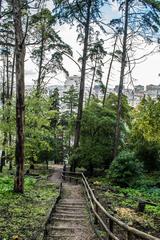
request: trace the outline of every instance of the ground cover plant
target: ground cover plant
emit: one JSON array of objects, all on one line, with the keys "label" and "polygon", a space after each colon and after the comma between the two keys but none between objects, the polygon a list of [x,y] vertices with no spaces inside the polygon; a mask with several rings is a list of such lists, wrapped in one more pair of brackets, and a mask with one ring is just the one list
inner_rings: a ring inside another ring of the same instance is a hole
[{"label": "ground cover plant", "polygon": [[[127,224],[147,233],[151,234],[155,236],[160,237],[159,229],[160,227],[160,188],[159,186],[160,182],[159,175],[159,171],[151,174],[145,174],[138,179],[134,184],[127,187],[121,187],[115,184],[111,183],[111,181],[105,177],[92,178],[91,181],[95,190],[97,196],[100,200],[103,206],[113,215],[120,219]],[[138,203],[142,200],[153,203],[155,205],[146,204],[144,212],[138,211]]]},{"label": "ground cover plant", "polygon": [[57,195],[57,191],[55,185],[47,180],[47,178],[45,175],[41,177],[36,176],[25,176],[25,194],[17,194],[13,192],[13,176],[8,176],[4,174],[0,176],[0,237],[5,240],[14,239],[14,236],[18,236],[20,240],[21,239],[30,239],[36,235],[41,227],[49,210],[53,204],[54,201]]}]

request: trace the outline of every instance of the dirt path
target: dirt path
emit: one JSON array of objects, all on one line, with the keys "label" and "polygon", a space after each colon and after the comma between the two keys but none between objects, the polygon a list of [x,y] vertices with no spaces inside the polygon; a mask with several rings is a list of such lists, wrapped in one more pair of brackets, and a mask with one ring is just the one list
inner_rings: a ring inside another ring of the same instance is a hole
[{"label": "dirt path", "polygon": [[[52,214],[50,223],[47,227],[47,230],[48,234],[46,238],[46,240],[63,240],[97,240],[93,231],[90,224],[87,210],[86,205],[85,199],[83,195],[81,185],[74,185],[70,183],[63,183],[63,190],[62,197],[58,204],[57,204],[55,212]],[[50,179],[52,181],[56,181],[58,184],[57,178],[59,175],[60,169],[59,171],[57,166],[55,172],[53,175]]]},{"label": "dirt path", "polygon": [[61,180],[61,173],[63,169],[63,165],[54,165],[54,171],[52,175],[52,176],[49,177],[48,180],[54,182],[55,184],[59,184]]}]

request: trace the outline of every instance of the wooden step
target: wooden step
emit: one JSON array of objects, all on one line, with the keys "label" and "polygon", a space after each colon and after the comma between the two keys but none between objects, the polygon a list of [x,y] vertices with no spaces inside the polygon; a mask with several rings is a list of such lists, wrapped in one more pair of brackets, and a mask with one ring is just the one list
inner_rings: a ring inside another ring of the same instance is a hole
[{"label": "wooden step", "polygon": [[69,200],[64,199],[66,200],[63,199],[59,201],[60,205],[61,203],[65,204],[78,205],[83,205],[86,203],[83,201],[77,201],[73,199],[67,199]]},{"label": "wooden step", "polygon": [[85,208],[85,205],[83,204],[78,204],[80,205],[76,204],[64,203],[60,203],[56,206],[66,207],[64,208],[68,207],[77,208]]},{"label": "wooden step", "polygon": [[51,240],[56,239],[61,240],[59,239],[65,240],[69,240],[74,239],[72,240],[76,239],[76,235],[56,235],[52,234],[54,235],[49,235],[47,238],[47,240]]},{"label": "wooden step", "polygon": [[47,230],[48,234],[48,236],[52,236],[55,235],[53,236],[60,235],[58,236],[63,235],[76,235],[76,231],[77,232],[80,234],[81,234],[87,231],[87,228],[81,226],[81,227],[76,226],[72,227],[68,227],[56,226],[52,225],[54,226],[48,226]]},{"label": "wooden step", "polygon": [[84,216],[86,215],[82,212],[84,211],[71,211],[71,209],[62,210],[56,209],[56,212],[54,213],[66,214],[70,214],[74,216],[75,214],[75,216],[78,215],[84,215]]},{"label": "wooden step", "polygon": [[76,226],[74,227],[70,227],[66,226],[68,227],[58,226],[53,226],[55,225],[51,226],[50,225],[50,229],[57,231],[63,231],[67,230],[70,231],[81,230],[85,230],[88,228],[84,227],[80,227]]},{"label": "wooden step", "polygon": [[66,218],[64,219],[63,217],[63,219],[59,217],[53,217],[52,216],[51,221],[57,221],[70,222],[77,222],[86,221],[85,217],[84,219],[80,218]]},{"label": "wooden step", "polygon": [[75,214],[77,215],[70,213],[59,213],[55,212],[53,216],[54,217],[63,217],[61,218],[69,217],[67,218],[71,217],[72,219],[72,217],[79,218],[83,218],[86,216],[83,214]]},{"label": "wooden step", "polygon": [[80,210],[82,210],[87,209],[83,206],[81,206],[75,207],[77,206],[72,206],[68,205],[70,206],[57,205],[56,208],[57,209],[63,210],[70,209],[75,211]]}]

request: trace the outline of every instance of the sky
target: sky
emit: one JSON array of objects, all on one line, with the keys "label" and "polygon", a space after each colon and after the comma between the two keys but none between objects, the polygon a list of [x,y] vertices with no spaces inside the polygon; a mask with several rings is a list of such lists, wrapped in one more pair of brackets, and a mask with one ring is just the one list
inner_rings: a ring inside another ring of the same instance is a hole
[{"label": "sky", "polygon": [[[160,47],[157,53],[150,55],[144,59],[146,61],[138,61],[142,63],[137,64],[132,73],[134,80],[134,85],[143,84],[141,85],[154,84],[160,84]],[[76,37],[77,39],[76,27],[71,27],[65,24],[57,28],[59,34],[64,41],[71,46],[74,53],[74,58],[75,60],[80,56],[77,52],[81,53],[81,48],[78,43]],[[37,75],[36,68],[27,55],[25,66],[26,70],[26,84],[32,84],[32,79],[36,79]],[[79,70],[75,63],[68,58],[64,56],[64,65],[69,72],[70,76],[75,75],[80,75]],[[139,49],[138,46],[138,42],[135,48],[135,56],[138,58],[143,55],[151,51],[155,48],[155,44],[147,45],[143,43]],[[102,9],[103,13],[103,18],[106,18],[107,21],[110,21],[111,19],[119,14],[116,5],[112,6],[112,10],[108,8]],[[118,64],[115,63],[113,67],[114,69],[111,77],[110,88],[119,83],[119,77],[120,73]],[[55,79],[50,80],[50,84],[63,84],[66,78],[65,74],[58,74]],[[103,68],[104,74],[103,81],[105,82],[109,65],[107,64]],[[108,52],[112,52],[112,47],[110,42],[110,46],[106,46]],[[51,1],[48,5],[51,10],[52,6]],[[126,79],[126,85],[128,85],[128,81]]]}]

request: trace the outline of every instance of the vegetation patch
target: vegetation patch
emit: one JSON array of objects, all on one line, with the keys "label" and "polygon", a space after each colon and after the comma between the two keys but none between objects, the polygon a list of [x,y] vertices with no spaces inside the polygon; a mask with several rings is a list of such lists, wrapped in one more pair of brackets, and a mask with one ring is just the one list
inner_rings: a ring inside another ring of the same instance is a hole
[{"label": "vegetation patch", "polygon": [[[160,190],[157,186],[159,183],[159,179],[157,178],[158,172],[153,174],[147,174],[138,179],[136,183],[132,186],[124,188],[119,186],[112,184],[109,179],[105,178],[92,178],[91,182],[92,182],[97,196],[102,204],[111,214],[120,219],[127,224],[140,230],[160,238],[159,228],[160,230],[160,208],[159,204],[160,200]],[[154,206],[150,205],[151,204],[146,204],[144,212],[138,212],[138,205],[141,200],[146,201],[150,203],[154,203]]]},{"label": "vegetation patch", "polygon": [[47,181],[46,178],[38,179],[28,176],[25,179],[25,194],[17,194],[13,192],[13,177],[7,176],[0,176],[0,236],[4,240],[10,240],[14,238],[14,236],[19,236],[20,239],[31,239],[36,232],[38,232],[44,222],[46,216],[53,203],[53,202],[56,197],[58,193],[54,184]]}]

